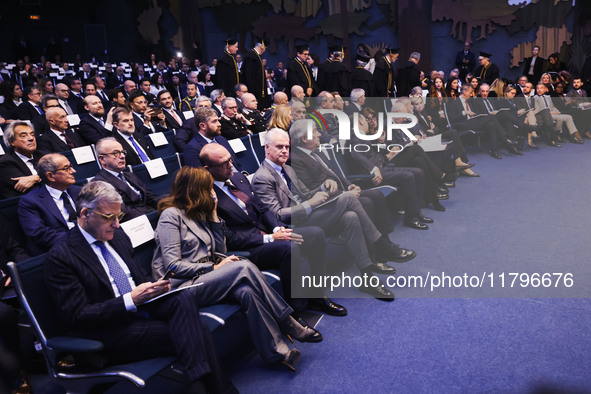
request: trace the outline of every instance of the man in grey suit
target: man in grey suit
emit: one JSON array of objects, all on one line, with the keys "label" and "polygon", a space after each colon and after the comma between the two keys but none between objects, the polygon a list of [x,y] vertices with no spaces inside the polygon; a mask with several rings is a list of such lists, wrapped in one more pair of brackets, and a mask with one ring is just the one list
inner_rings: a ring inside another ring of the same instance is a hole
[{"label": "man in grey suit", "polygon": [[284,223],[290,223],[295,226],[316,225],[322,228],[328,235],[337,234],[346,239],[353,260],[364,277],[371,278],[369,282],[379,284],[359,287],[361,291],[365,292],[381,300],[392,301],[395,297],[377,278],[373,278],[373,272],[393,273],[391,267],[386,268],[373,263],[367,247],[377,250],[377,258],[401,262],[410,260],[417,255],[414,251],[400,248],[391,242],[389,238],[378,231],[356,197],[352,192],[344,192],[329,201],[329,194],[319,189],[310,190],[300,182],[292,168],[285,164],[289,156],[290,142],[289,135],[280,129],[271,129],[266,136],[266,158],[253,177],[253,187],[256,195],[262,203]]}]

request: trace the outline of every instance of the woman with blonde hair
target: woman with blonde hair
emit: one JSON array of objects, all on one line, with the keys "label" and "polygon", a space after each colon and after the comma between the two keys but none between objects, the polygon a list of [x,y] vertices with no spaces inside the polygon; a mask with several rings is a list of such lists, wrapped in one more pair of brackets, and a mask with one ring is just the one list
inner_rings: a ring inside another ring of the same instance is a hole
[{"label": "woman with blonde hair", "polygon": [[171,288],[194,286],[195,301],[201,308],[221,302],[237,303],[246,316],[251,337],[263,361],[268,364],[280,363],[293,371],[301,353],[295,348],[290,349],[282,338],[282,333],[304,342],[319,342],[323,337],[315,330],[301,325],[291,315],[293,309],[268,284],[264,276],[254,264],[248,260],[234,255],[226,256],[225,223],[217,216],[217,198],[213,186],[213,178],[206,169],[185,166],[177,173],[169,195],[160,201],[158,207],[161,215],[155,233],[156,247],[152,264],[153,277],[159,279],[171,272]]},{"label": "woman with blonde hair", "polygon": [[503,79],[497,78],[491,83],[490,88],[489,97],[500,97],[498,98],[504,97],[505,91],[507,84]]},{"label": "woman with blonde hair", "polygon": [[287,132],[291,124],[291,109],[288,105],[282,104],[276,107],[272,115],[267,128],[269,130],[272,128],[279,128]]}]

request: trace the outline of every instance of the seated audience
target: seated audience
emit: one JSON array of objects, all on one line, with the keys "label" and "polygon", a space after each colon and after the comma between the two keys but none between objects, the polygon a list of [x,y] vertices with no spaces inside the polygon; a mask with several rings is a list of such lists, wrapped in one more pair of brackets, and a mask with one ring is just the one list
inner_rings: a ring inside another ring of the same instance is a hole
[{"label": "seated audience", "polygon": [[88,145],[97,143],[97,141],[110,135],[112,130],[112,124],[107,124],[104,119],[105,115],[105,111],[102,100],[97,96],[93,95],[85,96],[84,104],[87,114],[82,115],[78,130],[78,134],[84,141]]},{"label": "seated audience", "polygon": [[178,363],[190,383],[184,392],[236,392],[231,383],[223,376],[216,356],[209,329],[202,321],[195,301],[197,288],[188,289],[150,303],[146,302],[170,290],[170,281],[164,279],[151,282],[134,259],[132,245],[129,239],[119,227],[122,199],[109,183],[98,181],[86,184],[79,194],[77,204],[78,223],[63,240],[53,247],[46,257],[45,283],[58,312],[59,319],[68,328],[68,335],[101,341],[104,349],[93,354],[95,366],[101,368],[108,363],[122,363],[167,355],[176,355]]},{"label": "seated audience", "polygon": [[130,93],[127,99],[127,102],[132,111],[135,128],[136,132],[146,135],[152,133],[166,131],[166,126],[165,117],[161,109],[152,108],[148,106],[148,103],[142,91],[138,89],[133,89]]},{"label": "seated audience", "polygon": [[238,113],[238,107],[235,99],[231,97],[227,97],[222,100],[221,104],[223,113],[220,119],[221,127],[221,134],[228,140],[243,137],[253,133],[247,127],[251,124],[242,113]]}]

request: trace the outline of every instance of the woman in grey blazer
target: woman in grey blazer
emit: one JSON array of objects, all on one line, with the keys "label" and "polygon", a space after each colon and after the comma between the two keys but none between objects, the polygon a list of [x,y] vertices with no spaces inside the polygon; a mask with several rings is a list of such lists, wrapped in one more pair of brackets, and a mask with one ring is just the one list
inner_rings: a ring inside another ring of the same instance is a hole
[{"label": "woman in grey blazer", "polygon": [[224,233],[224,222],[217,217],[217,199],[213,190],[213,178],[204,168],[183,167],[178,172],[168,197],[160,201],[159,208],[161,215],[155,233],[156,247],[152,264],[153,278],[161,278],[167,271],[172,270],[171,287],[177,288],[196,284],[196,302],[201,308],[221,302],[237,303],[246,315],[252,339],[264,362],[268,364],[281,363],[294,372],[295,364],[301,353],[295,348],[289,349],[282,337],[282,332],[303,342],[319,342],[323,338],[315,329],[302,327],[291,315],[292,309],[267,283],[264,277],[255,265],[248,260],[235,256],[225,256],[226,249]]}]

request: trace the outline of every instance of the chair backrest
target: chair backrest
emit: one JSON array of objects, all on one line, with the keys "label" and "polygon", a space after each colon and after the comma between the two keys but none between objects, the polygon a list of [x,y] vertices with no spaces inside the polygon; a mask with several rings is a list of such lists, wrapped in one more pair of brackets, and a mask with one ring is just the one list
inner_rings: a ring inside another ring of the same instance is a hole
[{"label": "chair backrest", "polygon": [[155,146],[152,141],[151,137],[149,135],[145,138],[153,153],[156,158],[163,158],[171,156],[177,153],[174,144],[175,130],[170,130],[163,133],[168,143],[164,145],[159,146]]},{"label": "chair backrest", "polygon": [[8,232],[10,233],[14,240],[16,240],[23,248],[26,242],[26,238],[21,226],[18,213],[18,204],[21,196],[17,196],[8,199],[0,200],[0,214],[5,220]]},{"label": "chair backrest", "polygon": [[[241,137],[240,140],[246,149],[238,152],[235,148],[235,153],[238,160],[241,166],[241,171],[245,171],[252,175],[259,168],[260,162],[254,152],[252,146],[250,136]],[[231,140],[230,142],[231,146],[233,144]]]},{"label": "chair backrest", "polygon": [[169,193],[172,184],[177,171],[180,169],[180,161],[178,153],[162,159],[169,174],[152,179],[146,168],[145,164],[136,165],[131,167],[131,171],[140,178],[143,183],[157,195],[165,195]]},{"label": "chair backrest", "polygon": [[59,335],[62,331],[62,327],[59,322],[57,311],[44,281],[44,269],[46,254],[43,254],[17,264],[13,263],[8,264],[11,277],[13,281],[17,295],[35,330],[37,338],[44,348],[47,347],[47,339]]},{"label": "chair backrest", "polygon": [[81,181],[89,178],[93,178],[100,170],[100,166],[98,160],[96,157],[96,151],[94,150],[94,146],[91,146],[95,159],[93,161],[81,164],[77,163],[72,151],[59,152],[68,159],[71,165],[76,171],[75,177],[77,181]]},{"label": "chair backrest", "polygon": [[265,132],[258,134],[249,135],[251,147],[260,164],[264,161],[265,157],[264,137],[267,133]]}]

